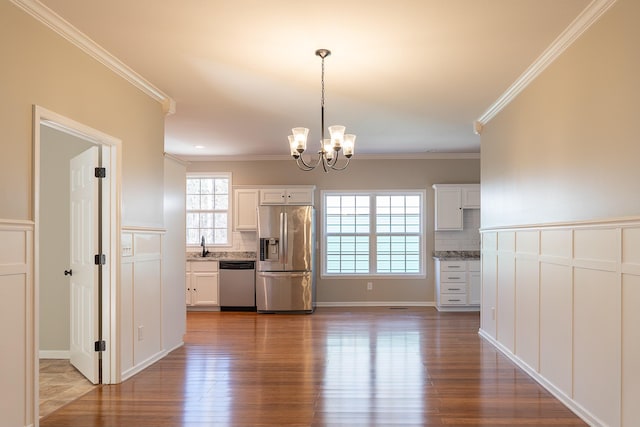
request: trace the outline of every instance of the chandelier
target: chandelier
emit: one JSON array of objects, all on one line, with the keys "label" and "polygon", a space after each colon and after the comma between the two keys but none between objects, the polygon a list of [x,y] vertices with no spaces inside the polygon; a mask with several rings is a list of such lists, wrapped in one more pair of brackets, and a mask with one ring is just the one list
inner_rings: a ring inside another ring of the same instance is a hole
[{"label": "chandelier", "polygon": [[[356,136],[352,134],[345,134],[345,126],[332,126],[328,127],[330,138],[325,139],[324,111],[325,93],[324,75],[325,71],[324,59],[332,53],[326,49],[319,49],[314,53],[322,59],[321,90],[321,132],[320,147],[316,161],[308,163],[304,160],[302,154],[306,150],[307,138],[309,132],[309,128],[297,127],[292,129],[292,135],[288,136],[292,156],[301,170],[310,171],[321,165],[324,171],[327,172],[331,169],[336,170],[343,170],[348,166],[350,159],[353,155]],[[340,151],[343,151],[343,155],[346,159],[341,166],[338,166]]]}]

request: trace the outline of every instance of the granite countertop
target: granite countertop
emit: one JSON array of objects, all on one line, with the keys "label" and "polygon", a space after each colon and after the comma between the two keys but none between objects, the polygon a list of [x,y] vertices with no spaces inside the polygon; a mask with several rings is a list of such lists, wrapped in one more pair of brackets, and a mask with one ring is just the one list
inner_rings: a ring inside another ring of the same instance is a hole
[{"label": "granite countertop", "polygon": [[187,252],[186,259],[188,261],[208,261],[231,260],[256,260],[256,253],[247,251],[236,252],[228,251],[221,251],[219,252],[210,252],[204,257],[201,256],[201,252]]},{"label": "granite countertop", "polygon": [[480,251],[433,251],[433,259],[440,260],[480,260]]}]

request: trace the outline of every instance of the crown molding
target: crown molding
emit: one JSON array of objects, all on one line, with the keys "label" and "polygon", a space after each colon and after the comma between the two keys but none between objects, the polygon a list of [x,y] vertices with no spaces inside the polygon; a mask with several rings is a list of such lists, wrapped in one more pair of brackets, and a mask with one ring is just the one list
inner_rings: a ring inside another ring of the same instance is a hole
[{"label": "crown molding", "polygon": [[15,5],[45,25],[95,59],[161,104],[165,114],[175,114],[176,104],[174,100],[95,42],[63,18],[37,0],[9,0]]},{"label": "crown molding", "polygon": [[475,133],[480,134],[487,123],[493,118],[524,90],[527,86],[565,51],[570,46],[614,4],[617,0],[593,0],[554,41],[526,70],[473,124]]},{"label": "crown molding", "polygon": [[[359,154],[352,159],[353,163],[359,160],[431,160],[437,159],[440,160],[480,159],[480,153],[431,152],[429,153],[388,154]],[[170,154],[166,153],[164,154],[188,163],[201,162],[227,162],[250,161],[292,161],[292,157],[288,155],[265,155],[225,156],[203,155],[190,155]]]}]

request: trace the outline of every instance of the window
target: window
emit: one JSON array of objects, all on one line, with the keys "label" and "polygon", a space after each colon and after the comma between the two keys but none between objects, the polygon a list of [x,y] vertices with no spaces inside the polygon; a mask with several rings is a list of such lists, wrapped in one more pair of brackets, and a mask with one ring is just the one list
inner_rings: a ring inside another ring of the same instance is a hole
[{"label": "window", "polygon": [[324,208],[324,223],[323,234],[324,243],[323,275],[392,275],[407,276],[424,275],[424,191],[395,191],[393,192],[323,192]]},{"label": "window", "polygon": [[186,223],[187,245],[192,246],[200,245],[203,236],[207,245],[230,245],[230,198],[231,176],[228,172],[223,174],[191,175],[187,176],[186,185]]}]

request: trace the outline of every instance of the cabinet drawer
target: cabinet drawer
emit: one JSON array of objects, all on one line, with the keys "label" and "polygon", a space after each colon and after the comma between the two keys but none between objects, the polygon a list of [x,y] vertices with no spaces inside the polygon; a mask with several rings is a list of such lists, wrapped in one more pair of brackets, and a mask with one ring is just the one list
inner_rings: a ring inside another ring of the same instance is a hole
[{"label": "cabinet drawer", "polygon": [[467,303],[467,299],[466,295],[454,294],[441,294],[440,297],[440,304],[443,305],[466,305]]},{"label": "cabinet drawer", "polygon": [[444,286],[444,282],[466,282],[466,272],[462,271],[463,272],[445,272],[441,273],[440,277],[440,281]]},{"label": "cabinet drawer", "polygon": [[442,283],[440,288],[440,292],[443,294],[458,293],[466,294],[467,292],[467,285],[464,283],[456,284],[458,283]]},{"label": "cabinet drawer", "polygon": [[466,271],[466,262],[464,261],[442,261],[440,264],[440,271],[442,272],[453,271],[459,271],[463,272]]},{"label": "cabinet drawer", "polygon": [[190,272],[213,272],[218,271],[218,261],[192,261],[190,267]]}]

